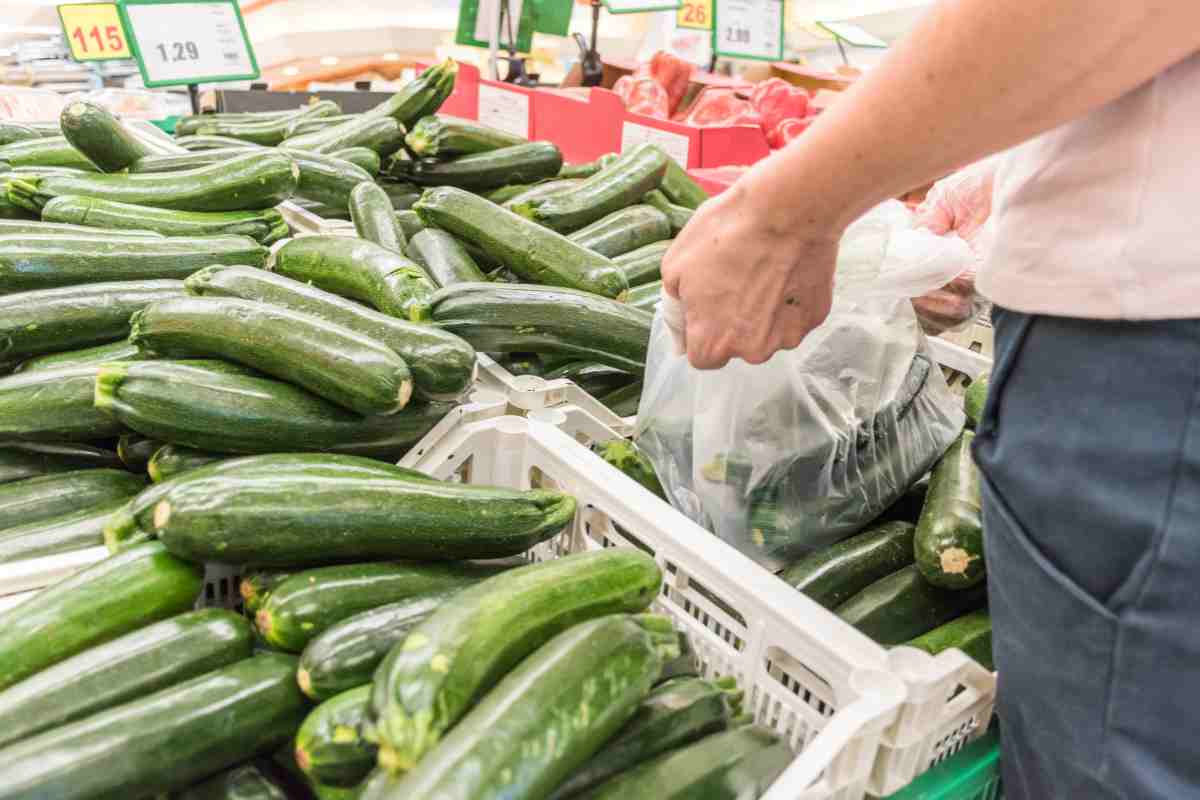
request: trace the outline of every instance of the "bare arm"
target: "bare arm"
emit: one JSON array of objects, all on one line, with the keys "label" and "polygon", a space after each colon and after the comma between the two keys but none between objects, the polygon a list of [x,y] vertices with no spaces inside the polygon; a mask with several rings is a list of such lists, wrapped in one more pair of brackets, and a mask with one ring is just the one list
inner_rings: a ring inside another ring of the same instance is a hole
[{"label": "bare arm", "polygon": [[797,142],[756,166],[728,192],[704,206],[678,238],[662,267],[666,291],[684,302],[689,357],[697,367],[718,367],[734,356],[758,363],[780,349],[793,347],[828,314],[837,241],[846,226],[872,206],[984,156],[1019,143],[1114,100],[1200,49],[1200,1],[1184,0],[943,0],[884,61],[827,111]]}]

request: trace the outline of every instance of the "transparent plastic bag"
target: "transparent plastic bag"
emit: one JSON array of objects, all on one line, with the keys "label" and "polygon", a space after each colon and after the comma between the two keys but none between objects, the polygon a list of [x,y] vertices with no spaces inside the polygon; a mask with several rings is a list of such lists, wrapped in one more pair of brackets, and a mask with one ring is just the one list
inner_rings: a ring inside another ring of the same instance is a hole
[{"label": "transparent plastic bag", "polygon": [[965,421],[961,407],[930,355],[910,299],[949,282],[970,258],[966,243],[912,228],[911,214],[901,203],[891,202],[874,209],[848,229],[839,251],[833,307],[828,319],[795,350],[781,352],[759,367],[738,360],[717,371],[697,371],[682,356],[679,334],[668,321],[678,310],[661,303],[653,328],[635,441],[654,465],[670,501],[684,513],[763,565],[775,570],[861,530],[923,476],[959,434]]}]

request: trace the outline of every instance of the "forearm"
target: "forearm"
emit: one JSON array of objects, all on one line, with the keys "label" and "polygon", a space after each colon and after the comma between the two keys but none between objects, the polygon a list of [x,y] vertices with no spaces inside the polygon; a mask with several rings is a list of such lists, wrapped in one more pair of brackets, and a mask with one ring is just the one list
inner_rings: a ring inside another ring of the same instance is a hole
[{"label": "forearm", "polygon": [[796,143],[755,167],[737,187],[762,200],[772,228],[780,233],[798,227],[840,229],[874,205],[936,178],[964,164],[1009,147],[1080,116],[1119,97],[1200,48],[1200,3],[1193,0],[1011,0],[942,0],[882,63],[828,110]]}]

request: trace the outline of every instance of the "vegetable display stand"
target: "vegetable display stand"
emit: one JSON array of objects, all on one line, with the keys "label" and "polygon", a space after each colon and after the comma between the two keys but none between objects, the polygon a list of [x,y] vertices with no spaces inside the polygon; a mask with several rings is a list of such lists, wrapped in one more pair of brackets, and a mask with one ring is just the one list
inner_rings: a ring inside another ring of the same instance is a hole
[{"label": "vegetable display stand", "polygon": [[935,766],[900,791],[888,796],[885,800],[1002,800],[1000,769],[1000,746],[999,735],[994,729],[987,734]]}]

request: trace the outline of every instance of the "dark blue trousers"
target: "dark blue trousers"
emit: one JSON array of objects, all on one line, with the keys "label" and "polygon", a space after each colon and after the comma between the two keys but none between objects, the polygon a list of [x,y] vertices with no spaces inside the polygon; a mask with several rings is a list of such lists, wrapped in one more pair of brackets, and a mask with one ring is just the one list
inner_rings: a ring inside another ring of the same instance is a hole
[{"label": "dark blue trousers", "polygon": [[1113,322],[1027,315],[996,309],[996,361],[988,404],[976,439],[975,456],[984,477],[984,521],[1003,748],[1003,775],[1007,800],[1200,798],[1200,320]]}]

